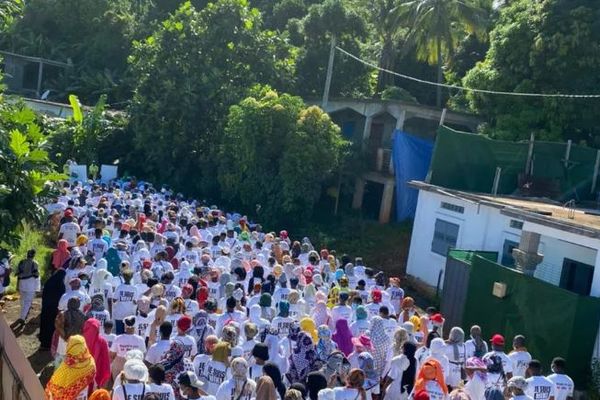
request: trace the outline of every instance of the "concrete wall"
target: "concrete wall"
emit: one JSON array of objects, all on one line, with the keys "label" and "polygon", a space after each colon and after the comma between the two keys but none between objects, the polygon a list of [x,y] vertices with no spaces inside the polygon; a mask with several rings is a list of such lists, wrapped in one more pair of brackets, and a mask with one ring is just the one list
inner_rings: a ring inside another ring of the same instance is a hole
[{"label": "concrete wall", "polygon": [[[430,251],[437,218],[459,225],[456,249],[494,251],[499,253],[497,262],[501,262],[504,243],[506,239],[519,243],[521,230],[510,227],[511,218],[500,213],[500,209],[484,205],[480,205],[453,197],[421,190],[419,196],[411,242],[407,268],[407,273],[422,280],[432,286],[436,286],[439,274],[445,267],[446,258]],[[555,285],[559,286],[564,258],[567,258],[591,265],[600,266],[600,240],[587,237],[530,222],[524,222],[523,229],[541,234],[539,251],[545,258],[536,271],[535,277]],[[592,296],[600,297],[600,268],[595,268],[591,292]],[[441,208],[441,201],[464,207],[464,213],[460,214]]]}]

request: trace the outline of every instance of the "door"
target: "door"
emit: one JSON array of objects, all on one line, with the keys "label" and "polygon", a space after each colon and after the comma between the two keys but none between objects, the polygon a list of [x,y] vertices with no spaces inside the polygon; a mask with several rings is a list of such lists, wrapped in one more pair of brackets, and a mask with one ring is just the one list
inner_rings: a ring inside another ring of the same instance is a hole
[{"label": "door", "polygon": [[571,259],[565,258],[563,264],[560,283],[560,287],[581,295],[589,295],[591,288],[593,278],[594,266],[582,263]]}]

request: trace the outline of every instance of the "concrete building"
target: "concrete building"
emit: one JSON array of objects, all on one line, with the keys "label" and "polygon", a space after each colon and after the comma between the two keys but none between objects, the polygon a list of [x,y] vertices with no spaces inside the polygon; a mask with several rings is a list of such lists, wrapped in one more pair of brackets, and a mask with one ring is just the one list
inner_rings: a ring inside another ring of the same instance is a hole
[{"label": "concrete building", "polygon": [[581,210],[535,200],[468,193],[444,188],[421,182],[411,182],[412,186],[420,190],[407,266],[407,273],[431,286],[442,286],[447,251],[451,248],[498,252],[498,263],[511,268],[517,268],[544,281],[579,294],[600,297],[600,212],[591,210]]},{"label": "concrete building", "polygon": [[[391,157],[392,137],[394,130],[398,129],[414,135],[433,140],[441,120],[447,125],[465,131],[475,131],[480,121],[476,116],[443,110],[433,107],[395,100],[359,99],[329,99],[324,109],[341,128],[343,136],[354,143],[361,144],[366,153],[369,169],[364,175],[356,180],[352,205],[354,209],[362,209],[366,185],[380,186],[382,192],[378,218],[380,223],[387,223],[390,219],[394,196],[395,180]],[[321,100],[305,100],[310,104],[321,105]]]}]

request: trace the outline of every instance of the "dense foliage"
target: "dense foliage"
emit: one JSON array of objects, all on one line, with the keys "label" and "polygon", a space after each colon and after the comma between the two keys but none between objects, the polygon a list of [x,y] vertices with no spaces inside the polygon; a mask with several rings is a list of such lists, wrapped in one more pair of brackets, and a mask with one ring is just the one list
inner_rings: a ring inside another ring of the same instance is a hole
[{"label": "dense foliage", "polygon": [[[553,0],[535,1],[519,0],[502,9],[498,21],[490,35],[490,49],[484,61],[468,72],[464,80],[466,86],[504,91],[554,93],[599,93],[600,83],[600,23],[600,2],[593,0]],[[470,94],[469,98],[472,108],[490,120],[489,132],[497,137],[512,140],[527,139],[532,131],[538,139],[555,140],[575,139],[596,146],[600,145],[600,129],[597,122],[600,99],[521,98],[502,96]]]},{"label": "dense foliage", "polygon": [[317,107],[306,107],[301,98],[285,94],[280,95],[268,87],[255,87],[251,95],[230,108],[222,142],[218,178],[224,198],[254,213],[256,208],[262,220],[269,223],[299,221],[311,215],[315,204],[321,195],[323,184],[338,168],[348,145],[341,137],[339,127],[333,123],[327,114]]}]

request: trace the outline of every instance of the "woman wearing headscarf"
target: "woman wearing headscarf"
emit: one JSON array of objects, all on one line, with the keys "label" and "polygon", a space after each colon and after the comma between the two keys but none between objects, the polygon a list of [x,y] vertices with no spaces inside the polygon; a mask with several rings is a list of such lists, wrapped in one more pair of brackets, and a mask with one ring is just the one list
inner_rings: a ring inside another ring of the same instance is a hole
[{"label": "woman wearing headscarf", "polygon": [[283,400],[286,390],[281,372],[277,366],[277,365],[271,362],[264,363],[262,370],[264,376],[268,376],[272,380],[276,390],[279,398]]},{"label": "woman wearing headscarf", "polygon": [[345,382],[345,379],[351,368],[350,363],[347,359],[342,352],[336,350],[329,356],[326,362],[320,370],[321,373],[326,377],[329,387],[343,386]]},{"label": "woman wearing headscarf", "polygon": [[465,371],[467,378],[467,382],[464,387],[464,389],[469,395],[472,400],[481,400],[485,398],[485,393],[487,378],[487,366],[480,358],[474,357],[469,357],[465,363]]},{"label": "woman wearing headscarf", "polygon": [[193,371],[193,366],[189,360],[185,356],[185,349],[181,342],[177,341],[172,341],[169,349],[159,364],[164,368],[165,374],[165,382],[172,386],[177,399],[181,400],[177,378],[180,373],[187,371]]},{"label": "woman wearing headscarf", "polygon": [[321,301],[317,301],[314,309],[311,315],[312,315],[314,321],[317,326],[325,325],[330,326],[332,322],[332,320],[328,309],[326,303]]},{"label": "woman wearing headscarf", "polygon": [[67,309],[57,315],[54,325],[58,338],[58,343],[56,352],[55,363],[57,365],[61,362],[66,353],[67,342],[70,337],[74,335],[80,335],[82,332],[84,323],[86,319],[85,315],[80,310],[80,300],[76,296],[68,300],[67,305]]},{"label": "woman wearing headscarf", "polygon": [[48,279],[43,287],[41,304],[40,325],[40,330],[39,337],[41,349],[50,349],[52,344],[52,340],[55,330],[55,322],[58,312],[58,307],[60,299],[65,292],[65,286],[64,281],[66,273],[65,270],[59,267]]},{"label": "woman wearing headscarf", "polygon": [[58,240],[57,248],[53,251],[51,263],[54,270],[62,269],[66,261],[70,258],[71,254],[68,248],[68,242],[64,239]]},{"label": "woman wearing headscarf", "polygon": [[209,336],[215,334],[214,328],[208,324],[208,313],[204,310],[200,310],[193,318],[193,326],[190,333],[196,340],[197,344],[198,354],[204,354],[206,351],[204,346],[205,338]]},{"label": "woman wearing headscarf", "polygon": [[74,400],[81,395],[87,395],[89,385],[93,383],[96,373],[96,369],[93,357],[88,350],[84,338],[79,335],[74,335],[69,338],[66,349],[66,355],[64,360],[54,372],[50,380],[46,386],[45,392],[49,400]]},{"label": "woman wearing headscarf", "polygon": [[310,318],[307,317],[300,320],[300,329],[311,337],[315,344],[318,340],[318,334],[316,325],[314,320]]},{"label": "woman wearing headscarf", "polygon": [[440,364],[445,380],[447,379],[449,372],[450,368],[450,364],[447,356],[446,355],[446,346],[443,339],[439,338],[436,338],[431,341],[427,357],[422,362],[423,358],[417,358],[419,364],[419,368],[426,361],[432,359],[436,360]]},{"label": "woman wearing headscarf", "polygon": [[448,394],[448,390],[445,381],[441,365],[435,359],[428,359],[419,369],[413,390],[413,393],[418,393],[423,390],[428,393],[430,400],[445,400]]},{"label": "woman wearing headscarf", "polygon": [[318,359],[325,363],[330,354],[337,349],[336,343],[332,340],[332,336],[331,329],[326,325],[322,325],[318,327],[318,336],[319,340],[316,349]]},{"label": "woman wearing headscarf", "polygon": [[256,382],[256,399],[267,400],[278,400],[279,396],[275,387],[273,380],[269,376],[263,375]]},{"label": "woman wearing headscarf", "polygon": [[400,328],[397,328],[394,334],[393,349],[393,353],[394,357],[395,357],[402,354],[402,352],[403,346],[405,342],[409,341],[409,335],[407,331],[402,327],[398,327]]},{"label": "woman wearing headscarf", "polygon": [[364,388],[366,377],[364,371],[357,369],[352,369],[348,375],[346,379],[346,387],[337,387],[333,389],[335,399],[346,399],[367,400],[367,394]]},{"label": "woman wearing headscarf", "polygon": [[477,325],[475,325],[470,328],[470,339],[465,342],[465,358],[475,357],[482,358],[488,351],[488,346],[486,342],[482,338],[482,333],[481,328]]},{"label": "woman wearing headscarf", "polygon": [[318,369],[320,364],[316,362],[317,360],[317,355],[314,347],[312,338],[304,332],[299,332],[296,342],[296,346],[289,358],[289,369],[286,375],[287,378],[290,383],[303,382],[311,371]]},{"label": "woman wearing headscarf", "polygon": [[238,357],[232,360],[230,365],[231,373],[231,378],[223,382],[219,387],[216,396],[217,399],[228,400],[250,400],[255,397],[256,389],[256,382],[248,377],[248,365],[245,359]]},{"label": "woman wearing headscarf", "polygon": [[372,356],[369,352],[364,352],[360,354],[358,359],[359,367],[365,374],[365,381],[363,386],[367,395],[367,399],[370,399],[374,396],[378,396],[380,393],[380,377],[375,369],[374,364],[374,360]]},{"label": "woman wearing headscarf", "polygon": [[370,337],[373,345],[373,349],[372,353],[374,360],[375,369],[380,377],[384,377],[387,372],[388,371],[392,356],[392,346],[390,337],[387,334],[385,330],[385,321],[379,316],[374,316],[371,321]]},{"label": "woman wearing headscarf", "polygon": [[231,347],[229,343],[222,341],[215,346],[212,356],[212,360],[209,361],[206,366],[206,371],[205,375],[207,384],[205,390],[207,393],[214,396],[217,392],[220,386],[230,375],[230,363],[229,359],[231,352]]},{"label": "woman wearing headscarf", "polygon": [[336,328],[335,332],[332,337],[333,340],[336,344],[338,349],[347,357],[353,350],[352,338],[353,336],[348,325],[348,321],[345,319],[340,319],[336,321]]},{"label": "woman wearing headscarf", "polygon": [[83,334],[88,349],[94,359],[96,367],[95,386],[99,388],[104,386],[108,381],[111,375],[110,370],[110,362],[108,345],[106,339],[100,335],[101,324],[97,319],[91,318],[84,323]]},{"label": "woman wearing headscarf", "polygon": [[88,399],[89,400],[111,400],[111,395],[109,391],[105,389],[97,389],[92,393]]},{"label": "woman wearing headscarf", "polygon": [[264,344],[268,346],[269,352],[269,360],[275,363],[283,374],[287,373],[289,366],[288,361],[285,357],[281,347],[277,331],[272,330],[268,329],[264,338]]},{"label": "woman wearing headscarf", "polygon": [[401,301],[401,306],[402,310],[399,316],[399,322],[401,323],[409,321],[415,314],[418,318],[419,315],[415,308],[414,298],[410,297],[406,297]]},{"label": "woman wearing headscarf", "polygon": [[447,372],[447,378],[446,382],[449,387],[453,389],[458,388],[463,382],[463,375],[466,357],[465,356],[464,331],[459,327],[453,327],[450,331],[448,340],[446,341],[445,352],[449,362],[449,369]]}]

